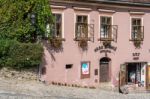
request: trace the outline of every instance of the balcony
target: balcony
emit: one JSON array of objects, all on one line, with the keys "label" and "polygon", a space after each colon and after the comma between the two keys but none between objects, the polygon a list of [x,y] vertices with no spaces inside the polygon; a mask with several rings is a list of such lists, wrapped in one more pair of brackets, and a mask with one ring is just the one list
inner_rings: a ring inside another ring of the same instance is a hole
[{"label": "balcony", "polygon": [[88,24],[86,23],[76,23],[75,37],[75,40],[78,41],[79,41],[83,39],[87,41],[89,40],[88,37]]},{"label": "balcony", "polygon": [[101,25],[100,34],[100,39],[97,40],[104,41],[116,41],[117,43],[117,36],[118,26],[116,25]]},{"label": "balcony", "polygon": [[88,42],[86,41],[92,41],[93,40],[94,42],[94,25],[93,24],[81,23],[76,23],[75,38],[75,39],[73,40],[78,41],[78,45],[82,48],[86,48],[88,46]]},{"label": "balcony", "polygon": [[130,41],[143,41],[144,39],[144,26],[132,26],[132,30],[131,37]]}]

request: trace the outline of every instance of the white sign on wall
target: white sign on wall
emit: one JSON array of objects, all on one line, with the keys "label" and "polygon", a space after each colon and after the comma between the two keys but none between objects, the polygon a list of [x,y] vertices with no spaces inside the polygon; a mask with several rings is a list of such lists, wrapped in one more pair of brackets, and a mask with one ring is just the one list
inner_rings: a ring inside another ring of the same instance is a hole
[{"label": "white sign on wall", "polygon": [[141,82],[145,87],[146,81],[146,64],[143,64],[141,67]]}]

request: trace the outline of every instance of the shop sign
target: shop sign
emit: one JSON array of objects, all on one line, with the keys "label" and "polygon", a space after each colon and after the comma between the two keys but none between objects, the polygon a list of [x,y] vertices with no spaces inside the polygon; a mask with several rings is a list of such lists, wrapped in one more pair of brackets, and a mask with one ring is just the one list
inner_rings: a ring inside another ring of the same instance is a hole
[{"label": "shop sign", "polygon": [[[99,46],[94,49],[95,53],[96,52],[100,51],[100,53],[105,52],[107,52],[104,50],[108,50],[106,51],[110,50],[116,51],[117,49],[117,47],[111,45],[106,47],[102,46]],[[112,51],[108,51],[110,52]]]}]

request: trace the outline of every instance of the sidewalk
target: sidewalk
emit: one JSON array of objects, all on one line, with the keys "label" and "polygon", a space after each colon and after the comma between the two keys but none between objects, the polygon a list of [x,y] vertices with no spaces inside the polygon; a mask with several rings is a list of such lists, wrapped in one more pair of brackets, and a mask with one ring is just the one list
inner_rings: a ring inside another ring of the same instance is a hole
[{"label": "sidewalk", "polygon": [[7,79],[0,79],[0,99],[150,99],[150,94],[148,93],[128,94],[129,95],[120,94],[116,92],[112,92],[99,89],[80,88],[71,87],[59,86],[50,85],[46,85],[40,82],[34,80],[32,81],[23,80]]}]

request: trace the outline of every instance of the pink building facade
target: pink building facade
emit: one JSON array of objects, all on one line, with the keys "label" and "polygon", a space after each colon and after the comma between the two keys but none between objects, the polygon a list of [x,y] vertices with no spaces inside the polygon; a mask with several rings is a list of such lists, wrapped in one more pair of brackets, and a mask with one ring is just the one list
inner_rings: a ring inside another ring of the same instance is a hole
[{"label": "pink building facade", "polygon": [[150,81],[150,68],[149,70],[150,62],[150,46],[149,42],[150,32],[150,4],[146,3],[120,2],[112,2],[93,0],[94,1],[70,0],[51,0],[51,10],[54,16],[54,25],[47,25],[48,33],[53,37],[48,41],[44,41],[44,53],[43,62],[41,70],[41,77],[40,79],[45,81],[48,83],[52,83],[73,84],[83,86],[93,86],[97,87],[104,84],[113,88],[122,85],[132,84],[138,87],[143,87],[149,89]]}]

